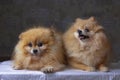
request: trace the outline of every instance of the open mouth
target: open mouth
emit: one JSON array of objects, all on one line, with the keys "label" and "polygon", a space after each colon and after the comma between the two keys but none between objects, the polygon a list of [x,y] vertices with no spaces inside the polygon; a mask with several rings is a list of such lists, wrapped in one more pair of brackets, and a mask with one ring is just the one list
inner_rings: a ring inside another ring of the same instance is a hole
[{"label": "open mouth", "polygon": [[85,35],[79,35],[80,40],[89,39],[89,36]]}]

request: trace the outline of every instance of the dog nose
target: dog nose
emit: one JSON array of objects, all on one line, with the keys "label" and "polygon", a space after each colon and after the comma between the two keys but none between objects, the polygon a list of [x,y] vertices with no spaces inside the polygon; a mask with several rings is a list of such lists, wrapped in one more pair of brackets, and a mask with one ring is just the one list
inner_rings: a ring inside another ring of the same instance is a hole
[{"label": "dog nose", "polygon": [[82,34],[82,31],[81,30],[77,30],[78,33],[81,34]]},{"label": "dog nose", "polygon": [[34,48],[33,53],[37,53],[38,51],[39,50],[35,49]]}]

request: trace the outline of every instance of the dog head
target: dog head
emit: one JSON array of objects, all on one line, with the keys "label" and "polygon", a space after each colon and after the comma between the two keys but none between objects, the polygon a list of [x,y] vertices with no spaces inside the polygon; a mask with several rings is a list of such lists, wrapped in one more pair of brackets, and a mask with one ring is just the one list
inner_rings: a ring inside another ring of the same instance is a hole
[{"label": "dog head", "polygon": [[84,19],[84,20],[79,18],[75,20],[77,21],[74,23],[75,30],[74,35],[74,36],[81,41],[85,41],[90,39],[90,38],[94,37],[95,34],[100,31],[104,29],[99,25],[98,24],[94,17],[90,17],[89,19]]},{"label": "dog head", "polygon": [[54,45],[54,35],[52,31],[53,30],[51,30],[47,28],[34,28],[30,29],[20,34],[19,37],[20,41],[25,52],[31,55],[32,55],[36,56],[41,54],[46,51],[50,49],[49,48],[53,43]]}]

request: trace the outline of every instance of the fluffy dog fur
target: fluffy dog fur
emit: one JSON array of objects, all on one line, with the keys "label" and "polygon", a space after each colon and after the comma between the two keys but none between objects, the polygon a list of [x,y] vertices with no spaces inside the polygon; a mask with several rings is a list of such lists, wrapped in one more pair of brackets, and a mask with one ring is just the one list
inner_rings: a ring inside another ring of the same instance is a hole
[{"label": "fluffy dog fur", "polygon": [[16,46],[15,47],[13,57],[13,68],[16,69],[25,69],[36,70],[40,70],[44,72],[52,72],[60,70],[64,68],[64,62],[65,64],[64,58],[64,54],[63,47],[62,43],[61,36],[53,30],[46,28],[41,27],[37,28],[33,28],[21,33],[19,36],[19,40]]},{"label": "fluffy dog fur", "polygon": [[70,65],[75,68],[87,71],[95,71],[97,69],[101,71],[108,71],[108,69],[107,65],[109,56],[111,52],[111,48],[107,38],[104,32],[104,31],[103,27],[98,24],[94,17],[90,17],[89,19],[84,19],[84,20],[79,18],[77,19],[76,20],[74,24],[70,27],[66,33],[64,33],[63,38],[64,44],[66,51],[67,58],[69,65]]}]

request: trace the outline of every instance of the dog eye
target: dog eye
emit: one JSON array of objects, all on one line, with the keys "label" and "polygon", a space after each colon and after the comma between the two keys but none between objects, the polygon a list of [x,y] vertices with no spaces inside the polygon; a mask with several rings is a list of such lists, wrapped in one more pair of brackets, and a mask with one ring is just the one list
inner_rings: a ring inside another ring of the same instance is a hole
[{"label": "dog eye", "polygon": [[27,45],[30,47],[32,47],[32,43],[31,42]]},{"label": "dog eye", "polygon": [[86,27],[85,32],[89,32],[89,28],[88,30]]},{"label": "dog eye", "polygon": [[41,47],[43,45],[40,41],[40,43],[38,43],[38,47]]}]

